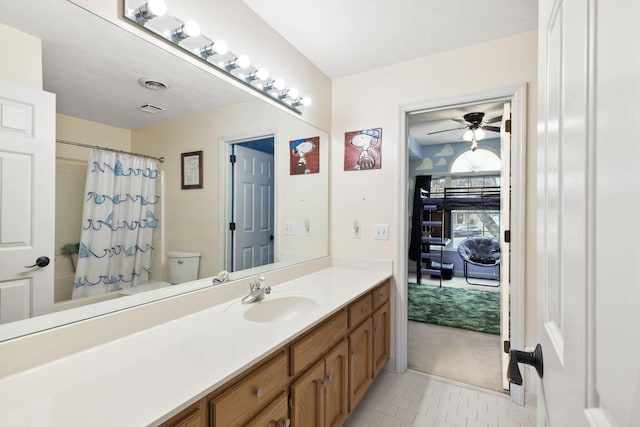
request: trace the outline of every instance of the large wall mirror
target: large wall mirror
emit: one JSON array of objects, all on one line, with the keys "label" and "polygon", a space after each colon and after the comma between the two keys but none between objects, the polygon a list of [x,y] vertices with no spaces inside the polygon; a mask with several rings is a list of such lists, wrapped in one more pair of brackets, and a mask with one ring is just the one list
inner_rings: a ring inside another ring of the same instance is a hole
[{"label": "large wall mirror", "polygon": [[[53,313],[0,325],[0,341],[151,301],[213,284],[210,278],[222,270],[233,270],[231,280],[328,255],[328,134],[308,124],[293,112],[277,107],[238,87],[149,40],[89,12],[66,0],[28,1],[20,2],[1,1],[0,6],[0,23],[42,39],[44,89],[56,94],[57,125],[56,206],[55,300]],[[85,180],[90,150],[67,142],[117,149],[165,159],[157,168],[162,172],[155,191],[162,199],[155,214],[161,225],[153,239],[152,281],[169,282],[168,252],[199,254],[198,284],[174,285],[131,295],[121,292],[103,293],[72,299],[85,193]],[[234,265],[228,250],[233,243],[228,226],[232,217],[233,175],[226,163],[236,143],[269,138],[272,145],[273,184],[272,191],[272,255],[267,262]],[[311,141],[316,149],[312,173],[296,173],[293,163],[299,156],[295,149],[302,141]],[[201,153],[189,161],[198,161],[201,185],[183,189],[185,153]]]}]

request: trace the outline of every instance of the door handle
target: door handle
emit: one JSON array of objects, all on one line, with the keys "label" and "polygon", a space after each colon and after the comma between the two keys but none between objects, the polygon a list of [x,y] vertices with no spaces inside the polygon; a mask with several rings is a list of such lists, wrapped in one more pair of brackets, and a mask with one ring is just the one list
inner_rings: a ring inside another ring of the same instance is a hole
[{"label": "door handle", "polygon": [[517,350],[510,350],[510,356],[508,373],[509,381],[514,384],[518,385],[522,385],[522,377],[517,363],[522,363],[534,366],[540,378],[543,378],[543,356],[540,344],[537,344],[533,352],[528,352]]},{"label": "door handle", "polygon": [[50,260],[47,256],[42,256],[37,258],[34,265],[26,266],[23,268],[30,268],[37,267],[41,268],[45,267],[50,264]]}]

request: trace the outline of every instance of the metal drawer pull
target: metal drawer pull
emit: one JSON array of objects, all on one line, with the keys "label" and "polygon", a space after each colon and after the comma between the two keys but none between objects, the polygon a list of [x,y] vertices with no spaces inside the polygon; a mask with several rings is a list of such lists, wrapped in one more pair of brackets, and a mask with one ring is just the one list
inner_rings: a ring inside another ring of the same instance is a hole
[{"label": "metal drawer pull", "polygon": [[256,391],[256,396],[257,398],[261,398],[263,395],[263,390],[262,388],[258,388]]}]

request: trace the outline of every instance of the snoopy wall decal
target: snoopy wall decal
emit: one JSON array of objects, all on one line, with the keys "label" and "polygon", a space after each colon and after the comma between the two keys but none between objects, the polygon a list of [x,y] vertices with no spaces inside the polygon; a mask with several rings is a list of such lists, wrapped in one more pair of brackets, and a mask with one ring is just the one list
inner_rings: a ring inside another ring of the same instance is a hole
[{"label": "snoopy wall decal", "polygon": [[344,170],[361,170],[380,169],[382,161],[381,150],[381,144],[382,128],[366,129],[345,133],[345,149]]},{"label": "snoopy wall decal", "polygon": [[318,173],[319,171],[319,135],[318,137],[306,138],[290,141],[290,175]]}]

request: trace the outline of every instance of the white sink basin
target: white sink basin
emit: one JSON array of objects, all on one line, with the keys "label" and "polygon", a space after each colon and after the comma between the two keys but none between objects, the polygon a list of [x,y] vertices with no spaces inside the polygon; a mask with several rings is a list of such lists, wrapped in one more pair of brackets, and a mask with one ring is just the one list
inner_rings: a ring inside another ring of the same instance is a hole
[{"label": "white sink basin", "polygon": [[306,313],[317,305],[313,299],[304,296],[292,295],[266,295],[264,299],[250,304],[233,303],[226,311],[227,316],[241,316],[245,319],[254,322],[264,323],[273,322],[278,322],[294,318]]}]

